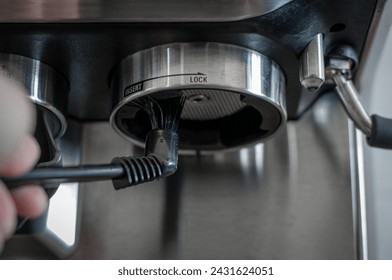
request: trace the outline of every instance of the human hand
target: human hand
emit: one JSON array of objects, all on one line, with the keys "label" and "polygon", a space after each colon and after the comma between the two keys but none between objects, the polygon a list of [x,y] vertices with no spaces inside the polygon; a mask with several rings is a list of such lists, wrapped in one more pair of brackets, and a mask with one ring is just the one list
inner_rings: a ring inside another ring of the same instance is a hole
[{"label": "human hand", "polygon": [[[36,163],[39,158],[40,152],[39,146],[34,137],[30,134],[35,125],[35,113],[33,104],[27,99],[23,88],[7,80],[0,78],[0,176],[14,176],[22,174],[30,170]],[[30,218],[39,217],[47,207],[48,200],[44,190],[38,186],[32,185],[20,187],[12,191],[8,191],[4,183],[0,181],[0,253],[5,240],[11,236],[15,230],[17,221],[17,215]]]}]

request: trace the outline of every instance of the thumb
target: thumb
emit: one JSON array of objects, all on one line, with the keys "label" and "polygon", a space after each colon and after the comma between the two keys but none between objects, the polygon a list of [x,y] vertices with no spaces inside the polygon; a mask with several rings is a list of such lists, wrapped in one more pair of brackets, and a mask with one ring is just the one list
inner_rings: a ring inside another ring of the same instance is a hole
[{"label": "thumb", "polygon": [[32,131],[35,125],[35,109],[33,104],[28,99],[26,95],[26,90],[20,85],[10,80],[0,78],[0,166],[4,164],[17,147],[24,135]]}]

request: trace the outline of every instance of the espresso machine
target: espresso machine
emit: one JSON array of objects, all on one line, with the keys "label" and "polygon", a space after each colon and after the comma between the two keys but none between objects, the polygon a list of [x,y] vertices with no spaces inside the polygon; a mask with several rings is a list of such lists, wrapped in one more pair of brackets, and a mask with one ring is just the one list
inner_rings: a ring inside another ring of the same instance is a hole
[{"label": "espresso machine", "polygon": [[[75,0],[66,2],[43,0],[31,2],[1,0],[0,19],[0,60],[3,79],[12,79],[24,85],[37,109],[37,127],[35,135],[41,146],[42,154],[37,168],[41,170],[64,169],[70,166],[108,166],[120,157],[142,157],[139,161],[128,161],[122,165],[135,186],[131,188],[96,172],[91,178],[44,182],[50,202],[48,211],[37,220],[21,219],[16,235],[7,242],[0,257],[4,259],[359,259],[369,258],[363,175],[363,146],[392,149],[392,120],[376,115],[369,115],[360,97],[358,84],[383,15],[388,11],[386,1],[368,0],[321,1],[293,0],[160,1],[156,0],[131,1]],[[175,168],[164,176],[154,169],[150,159],[145,159],[147,139],[157,115],[164,120],[172,117],[178,124],[178,141],[171,149],[176,151]],[[170,107],[170,98],[182,97],[182,112]],[[150,110],[159,107],[159,113]]]}]

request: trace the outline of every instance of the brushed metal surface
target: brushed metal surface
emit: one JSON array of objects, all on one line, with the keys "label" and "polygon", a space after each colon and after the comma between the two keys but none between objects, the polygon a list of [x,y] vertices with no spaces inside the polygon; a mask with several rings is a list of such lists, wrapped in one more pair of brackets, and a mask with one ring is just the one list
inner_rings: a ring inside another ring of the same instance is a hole
[{"label": "brushed metal surface", "polygon": [[[242,150],[236,153],[228,153],[212,156],[180,158],[180,177],[167,182],[156,182],[115,193],[110,184],[100,183],[87,184],[84,189],[83,222],[79,246],[72,259],[150,259],[171,258],[194,259],[261,259],[349,259],[354,257],[347,132],[346,116],[336,103],[326,100],[317,105],[317,110],[298,123],[292,123],[275,139],[262,146]],[[84,162],[106,162],[114,155],[135,154],[134,148],[111,131],[107,122],[84,126]],[[97,154],[97,150],[106,152]]]},{"label": "brushed metal surface", "polygon": [[[223,124],[201,122],[189,124],[185,127],[180,125],[178,133],[186,135],[182,143],[190,143],[186,147],[180,148],[180,152],[190,153],[201,152],[211,152],[232,149],[262,141],[268,139],[283,127],[287,119],[286,106],[286,79],[279,65],[267,56],[255,51],[234,45],[211,42],[207,43],[175,43],[158,46],[138,52],[123,59],[113,73],[112,84],[114,100],[112,113],[110,119],[111,124],[118,133],[138,146],[143,146],[145,137],[138,132],[140,128],[127,123],[135,122],[139,108],[129,105],[138,98],[148,95],[157,99],[170,94],[182,94],[183,90],[188,99],[190,91],[200,91],[197,96],[204,96],[205,102],[196,106],[191,102],[185,102],[184,113],[197,110],[206,117],[202,111],[210,105],[215,112],[224,112],[217,116],[228,115],[226,110],[234,111],[228,107],[220,96],[225,93],[229,96],[236,94],[236,100],[230,102],[240,109],[246,107],[252,107],[252,115],[244,114],[234,119],[224,119],[232,124],[229,134],[227,130],[219,131]],[[201,131],[200,127],[208,127],[211,135],[217,133],[217,137],[209,136],[207,140],[200,135],[207,133],[207,129]],[[248,129],[242,130],[244,126],[257,118],[261,120]],[[199,138],[192,136],[195,132],[199,133]],[[211,97],[216,94],[215,98]]]},{"label": "brushed metal surface", "polygon": [[[316,111],[297,123],[289,123],[287,129],[267,143],[237,152],[197,157],[180,157],[177,177],[165,182],[156,182],[115,193],[107,183],[87,185],[85,189],[86,199],[83,210],[85,223],[82,229],[80,248],[73,257],[77,259],[93,258],[126,259],[273,259],[347,259],[354,258],[348,142],[346,117],[338,104],[325,100],[317,105]],[[132,147],[109,132],[107,124],[97,124],[85,128],[85,141],[89,144],[84,160],[106,162],[113,153],[132,154]],[[108,147],[112,147],[109,152],[95,153]]]},{"label": "brushed metal surface", "polygon": [[[392,260],[392,227],[391,210],[392,190],[391,186],[392,176],[391,172],[392,162],[392,151],[383,149],[372,148],[365,144],[361,145],[364,141],[363,136],[357,138],[358,149],[356,153],[357,158],[362,156],[362,163],[357,169],[358,176],[357,184],[360,191],[358,212],[360,212],[359,219],[360,232],[364,236],[358,241],[362,243],[360,247],[363,258],[387,260]],[[355,82],[360,91],[362,99],[369,113],[376,113],[388,117],[392,117],[390,87],[390,78],[389,71],[392,61],[392,1],[378,1],[373,23],[362,56],[362,63],[359,67]]]},{"label": "brushed metal surface", "polygon": [[68,85],[66,79],[54,69],[46,64],[38,60],[23,56],[6,53],[0,53],[0,79],[9,79],[17,82],[26,88],[30,100],[50,113],[54,116],[53,121],[57,121],[53,133],[53,138],[58,138],[62,136],[66,130],[67,124],[65,117],[67,113],[68,89]]},{"label": "brushed metal surface", "polygon": [[187,0],[133,0],[129,1],[123,0],[71,0],[67,1],[55,0],[36,0],[32,1],[18,0],[0,0],[0,22],[54,22],[65,21],[88,22],[104,22],[111,21],[134,22],[206,22],[234,21],[246,19],[259,16],[273,11],[292,1],[293,0],[246,0],[242,1],[230,0],[221,1],[217,0],[205,0],[201,1]]},{"label": "brushed metal surface", "polygon": [[[180,157],[177,176],[165,181],[155,182],[120,191],[114,191],[110,182],[90,183],[83,186],[82,220],[79,245],[70,259],[297,259],[355,259],[354,248],[347,118],[337,99],[328,94],[317,105],[315,109],[298,122],[291,122],[277,137],[263,145],[259,145],[232,153],[223,153],[212,156],[190,157]],[[106,163],[117,155],[137,154],[139,150],[117,135],[106,122],[85,124],[83,136],[83,163]],[[39,244],[19,238],[9,241],[1,258],[5,259],[26,258],[54,258]]]},{"label": "brushed metal surface", "polygon": [[[223,246],[211,246],[210,231],[207,231],[203,238],[195,238],[202,235],[204,230],[199,227],[202,223],[196,223],[191,227],[185,225],[204,220],[209,221],[216,217],[206,211],[215,214],[215,207],[207,207],[205,212],[197,212],[199,207],[195,207],[194,211],[185,211],[183,199],[170,200],[169,197],[183,197],[184,187],[176,187],[172,193],[166,197],[166,189],[160,185],[156,186],[161,189],[155,193],[144,190],[123,198],[110,193],[111,189],[110,185],[101,185],[106,189],[86,199],[84,218],[91,219],[83,224],[82,243],[73,258],[110,258],[152,256],[185,257],[184,249],[192,248],[190,238],[193,238],[202,245],[207,244],[203,247],[190,250],[188,255],[192,254],[198,257],[206,255],[232,257],[257,257],[261,255],[280,258],[350,258],[351,252],[350,221],[347,210],[348,205],[346,184],[349,180],[346,176],[346,135],[345,118],[340,115],[330,116],[336,113],[328,104],[324,104],[327,109],[320,109],[307,119],[295,124],[291,123],[281,136],[263,148],[254,148],[264,155],[269,155],[265,164],[255,164],[261,160],[253,160],[253,150],[249,153],[239,152],[231,162],[237,162],[237,158],[242,158],[241,164],[248,174],[254,174],[254,170],[262,170],[265,176],[274,180],[276,185],[265,184],[263,180],[256,179],[256,184],[244,176],[240,179],[228,183],[240,182],[244,189],[249,189],[255,186],[259,189],[269,190],[271,195],[256,201],[244,199],[245,195],[240,195],[238,200],[233,200],[231,205],[239,209],[248,209],[244,202],[253,202],[255,207],[262,202],[265,206],[263,214],[257,211],[249,223],[253,225],[262,218],[263,226],[256,227],[261,229],[252,235],[254,227],[248,227],[248,231],[243,232],[242,227],[235,230],[229,227],[216,231],[215,235],[230,236],[222,239]],[[42,54],[49,63],[54,65],[73,78],[73,115],[83,119],[105,119],[109,112],[108,108],[90,103],[92,96],[104,104],[108,104],[109,96],[105,91],[107,71],[96,71],[101,75],[95,75],[81,66],[85,60],[90,69],[100,69],[101,58],[108,57],[109,49],[115,49],[117,56],[101,68],[109,69],[113,61],[118,61],[123,56],[135,51],[140,44],[141,40],[149,42],[143,37],[149,32],[131,33],[127,25],[120,37],[124,38],[127,33],[130,39],[125,43],[113,42],[112,46],[128,46],[128,50],[107,47],[104,43],[114,41],[104,36],[91,40],[90,48],[79,47],[87,45],[82,39],[88,37],[84,34],[70,38],[70,34],[76,29],[99,30],[98,34],[102,33],[99,25],[67,25],[57,34],[46,25],[20,25],[10,26],[4,23],[2,30],[4,35],[2,49],[6,51],[12,50],[25,55],[41,59]],[[329,44],[343,40],[353,42],[359,50],[367,30],[364,26],[370,22],[372,11],[371,1],[364,1],[360,4],[352,6],[352,1],[337,1],[332,5],[327,5],[322,1],[307,2],[303,1],[293,1],[287,6],[286,13],[278,14],[266,14],[266,19],[259,24],[263,32],[273,34],[272,38],[278,39],[298,51],[304,46],[304,40],[321,31],[329,36],[325,43]],[[23,19],[3,19],[3,22],[22,22],[77,21],[79,1],[68,1],[64,6],[55,1],[0,1],[5,8],[0,11],[7,16],[19,13],[21,4],[23,13],[33,15]],[[97,150],[90,149],[90,142],[83,144],[86,152],[85,160],[108,159],[113,149],[121,154],[125,152],[134,152],[132,148],[110,131],[106,122],[98,124],[87,124],[85,128],[86,135],[93,133],[98,137],[102,137],[102,143],[97,138],[93,146],[106,151],[97,156]],[[2,258],[52,258],[42,246],[27,238],[15,238],[8,243]],[[226,203],[225,189],[217,188],[218,194],[203,201],[208,205],[222,199],[218,206]],[[213,173],[219,164],[228,169],[232,164],[228,158],[218,156],[210,165]],[[196,178],[196,183],[188,185],[187,189],[199,189],[199,184],[219,181],[208,178],[207,174]],[[331,34],[328,31],[330,26],[342,20],[348,26],[343,32]],[[159,31],[150,36],[155,37],[173,38],[173,33]],[[155,199],[165,193],[165,198],[160,198],[158,207],[149,204],[144,208],[143,203]],[[289,210],[292,215],[291,224],[286,224],[276,217],[284,217]],[[242,246],[235,246],[239,239],[242,245],[247,242],[256,246],[244,251]],[[374,239],[378,242],[388,240],[387,231],[380,230],[384,238]],[[218,211],[224,220],[220,225],[229,225],[228,219],[222,211]],[[261,44],[251,40],[247,36],[246,40],[251,48]],[[192,169],[192,164],[186,164],[188,173],[194,172],[198,169]],[[192,33],[195,29],[180,28],[185,34]],[[200,206],[189,197],[186,204]],[[65,55],[65,49],[74,51],[75,56]],[[378,248],[386,252],[388,247],[377,243]],[[56,3],[57,8],[48,9],[48,3]],[[64,61],[79,62],[65,67]],[[204,157],[198,160],[207,164],[211,161]],[[150,232],[145,229],[162,229],[162,232]],[[97,205],[107,209],[96,213]],[[58,13],[68,15],[68,19],[63,17],[59,20]],[[278,235],[269,245],[269,236],[273,236]],[[282,18],[284,22],[274,22],[274,18]],[[226,182],[223,178],[223,170],[219,176],[221,182]],[[270,202],[267,198],[274,197],[272,189],[277,197]],[[89,186],[88,194],[93,193],[93,186]],[[214,29],[211,36],[217,37],[218,33]],[[286,179],[273,178],[283,174]],[[32,31],[36,26],[40,27],[39,31]],[[295,14],[290,21],[288,14]],[[89,83],[93,76],[96,83]],[[139,212],[146,209],[146,216]],[[89,141],[94,136],[84,137]],[[319,9],[309,9],[313,5]],[[195,233],[188,234],[191,228]],[[351,17],[346,17],[348,10]],[[138,201],[133,195],[143,200]],[[324,15],[333,14],[331,18]],[[109,145],[120,145],[113,148]],[[186,181],[187,172],[183,175]],[[319,19],[313,21],[309,17]],[[239,177],[244,173],[236,173]],[[102,14],[106,11],[97,10]],[[372,238],[376,235],[371,231]],[[36,4],[38,9],[32,9]],[[372,219],[372,224],[378,219]],[[33,43],[35,47],[28,47]],[[326,120],[333,120],[327,124]],[[263,182],[262,187],[257,184]],[[208,188],[213,189],[211,183]],[[203,193],[207,187],[203,186]],[[133,206],[127,205],[131,201]],[[103,214],[103,221],[99,220]],[[103,112],[104,118],[99,114]],[[161,226],[154,225],[159,222]],[[46,36],[49,40],[45,43]],[[94,9],[94,3],[90,6]],[[291,97],[294,91],[290,91]],[[253,166],[265,166],[260,168]],[[179,212],[177,206],[181,206]],[[370,251],[374,254],[379,252]]]}]

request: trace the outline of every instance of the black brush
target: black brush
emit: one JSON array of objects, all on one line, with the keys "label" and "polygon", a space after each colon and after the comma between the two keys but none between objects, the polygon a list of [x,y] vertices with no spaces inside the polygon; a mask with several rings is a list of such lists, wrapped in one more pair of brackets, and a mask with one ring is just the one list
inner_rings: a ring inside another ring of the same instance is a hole
[{"label": "black brush", "polygon": [[157,100],[149,96],[141,97],[136,100],[128,103],[145,111],[148,115],[151,122],[151,126],[152,130],[162,129],[161,130],[176,132],[177,131],[180,118],[185,102],[186,98],[182,95],[174,97],[167,98],[165,99]]},{"label": "black brush", "polygon": [[171,97],[166,99],[157,100],[147,95],[129,103],[143,110],[149,115],[152,130],[146,137],[145,157],[128,157],[114,158],[110,164],[100,165],[90,165],[59,167],[37,167],[30,172],[21,176],[0,178],[10,189],[23,185],[30,184],[38,184],[48,188],[52,185],[67,182],[79,182],[105,180],[111,179],[115,189],[119,189],[147,182],[171,175],[177,170],[178,150],[178,138],[177,131],[179,122],[186,98],[182,96]]}]

